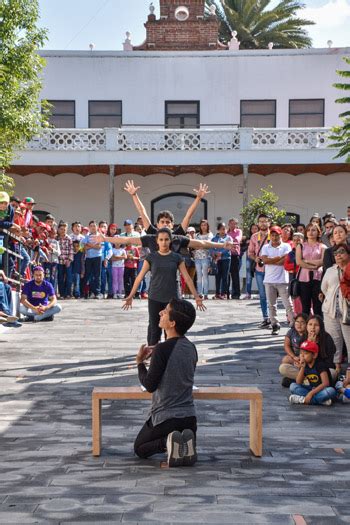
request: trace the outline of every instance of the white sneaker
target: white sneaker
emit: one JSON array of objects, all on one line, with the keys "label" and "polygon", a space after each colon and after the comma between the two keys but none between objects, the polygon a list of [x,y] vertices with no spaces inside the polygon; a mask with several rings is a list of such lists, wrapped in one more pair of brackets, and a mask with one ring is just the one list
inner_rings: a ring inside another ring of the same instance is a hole
[{"label": "white sneaker", "polygon": [[305,397],[300,395],[292,394],[291,396],[290,394],[289,400],[290,404],[304,404],[305,400]]},{"label": "white sneaker", "polygon": [[119,299],[119,294],[114,294],[113,297],[113,299]]},{"label": "white sneaker", "polygon": [[323,406],[330,406],[332,405],[332,401],[333,400],[329,399],[322,403]]}]

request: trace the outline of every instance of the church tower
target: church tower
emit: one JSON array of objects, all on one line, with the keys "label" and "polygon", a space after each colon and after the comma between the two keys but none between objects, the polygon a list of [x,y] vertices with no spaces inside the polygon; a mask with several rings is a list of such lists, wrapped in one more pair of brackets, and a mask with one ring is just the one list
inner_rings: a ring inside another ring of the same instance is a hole
[{"label": "church tower", "polygon": [[146,41],[140,46],[134,46],[133,50],[168,51],[207,50],[214,50],[222,48],[218,40],[219,22],[216,15],[214,6],[212,6],[209,14],[205,16],[205,0],[159,0],[160,4],[160,19],[155,18],[153,2],[150,6],[150,13],[145,24],[146,30]]}]

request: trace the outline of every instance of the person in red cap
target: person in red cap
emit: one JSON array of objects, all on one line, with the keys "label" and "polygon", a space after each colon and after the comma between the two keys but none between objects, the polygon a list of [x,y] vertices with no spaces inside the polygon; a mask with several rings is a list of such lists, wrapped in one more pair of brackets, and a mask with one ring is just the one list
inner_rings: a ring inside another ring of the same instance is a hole
[{"label": "person in red cap", "polygon": [[33,208],[36,203],[35,202],[33,198],[29,197],[25,197],[22,202],[25,206],[26,211],[24,217],[25,225],[27,228],[31,228],[33,224],[32,222],[33,212]]},{"label": "person in red cap", "polygon": [[319,347],[317,343],[311,340],[307,340],[300,344],[300,369],[295,382],[290,385],[291,394],[288,401],[292,404],[306,404],[330,406],[336,397],[336,390],[331,386],[332,380],[330,372],[325,362],[318,357],[319,351]]},{"label": "person in red cap", "polygon": [[261,251],[261,258],[265,267],[265,273],[264,282],[269,308],[270,317],[272,326],[272,335],[279,335],[280,325],[277,312],[277,298],[280,297],[285,308],[289,323],[292,325],[293,321],[293,308],[291,299],[288,292],[289,275],[284,266],[285,259],[287,255],[292,249],[290,245],[282,242],[282,229],[278,226],[274,226],[270,228],[270,242],[264,245]]}]

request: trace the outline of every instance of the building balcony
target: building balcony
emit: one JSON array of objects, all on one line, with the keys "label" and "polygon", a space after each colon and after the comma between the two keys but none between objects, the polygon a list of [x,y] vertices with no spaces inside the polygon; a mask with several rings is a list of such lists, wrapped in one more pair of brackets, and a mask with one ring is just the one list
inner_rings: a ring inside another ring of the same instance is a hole
[{"label": "building balcony", "polygon": [[48,129],[28,143],[26,150],[21,152],[14,164],[40,165],[61,164],[142,164],[183,165],[267,163],[271,164],[328,163],[342,163],[340,159],[333,159],[338,151],[331,147],[330,128],[270,128],[204,127],[197,129],[167,129],[163,127],[144,127],[107,128],[103,129]]}]

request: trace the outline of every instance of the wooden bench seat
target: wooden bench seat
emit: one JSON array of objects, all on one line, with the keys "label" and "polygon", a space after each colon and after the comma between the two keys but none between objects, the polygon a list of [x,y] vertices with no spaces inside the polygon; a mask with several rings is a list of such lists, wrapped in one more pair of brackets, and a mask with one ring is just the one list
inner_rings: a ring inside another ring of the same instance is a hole
[{"label": "wooden bench seat", "polygon": [[[221,386],[217,387],[200,387],[192,392],[195,400],[246,400],[250,401],[250,449],[253,454],[258,457],[262,457],[262,414],[263,396],[261,391],[255,387],[232,387]],[[103,400],[151,400],[152,394],[141,390],[140,386],[134,386],[132,387],[94,387],[92,395],[92,452],[94,456],[99,456],[101,452],[102,440],[102,414],[101,405]]]}]

